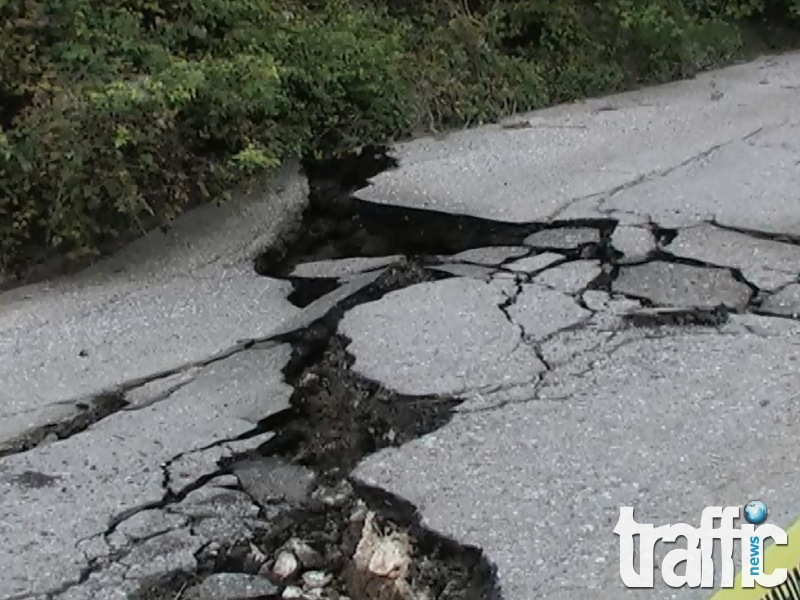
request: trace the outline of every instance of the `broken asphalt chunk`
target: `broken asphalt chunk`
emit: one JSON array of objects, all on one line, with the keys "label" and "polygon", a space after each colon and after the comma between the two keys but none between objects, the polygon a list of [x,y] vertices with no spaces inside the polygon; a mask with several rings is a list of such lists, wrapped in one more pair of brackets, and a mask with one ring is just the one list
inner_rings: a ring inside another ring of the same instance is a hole
[{"label": "broken asphalt chunk", "polygon": [[603,273],[599,261],[587,260],[578,260],[553,267],[543,272],[535,278],[534,282],[568,294],[573,294],[585,289],[598,277]]},{"label": "broken asphalt chunk", "polygon": [[516,272],[533,273],[542,270],[559,261],[564,260],[564,256],[560,254],[548,252],[547,252],[519,259],[504,266],[507,269]]},{"label": "broken asphalt chunk", "polygon": [[186,600],[244,600],[276,595],[279,593],[279,588],[264,578],[242,573],[218,573],[209,576],[199,584],[188,589],[185,594]]},{"label": "broken asphalt chunk", "polygon": [[450,260],[457,262],[466,262],[489,266],[497,266],[510,259],[523,256],[531,250],[528,248],[518,246],[497,246],[493,247],[477,248],[465,251],[450,257]]},{"label": "broken asphalt chunk", "polygon": [[321,297],[310,304],[301,312],[283,323],[271,333],[271,337],[276,337],[297,331],[306,327],[323,318],[338,305],[376,281],[385,271],[380,270],[358,275],[332,292]]},{"label": "broken asphalt chunk", "polygon": [[538,341],[560,330],[579,323],[590,316],[590,312],[582,308],[571,298],[560,292],[534,284],[525,284],[514,303],[509,306],[507,310],[511,319],[523,329],[527,341]]},{"label": "broken asphalt chunk", "polygon": [[600,242],[600,231],[595,228],[585,227],[569,228],[545,229],[528,236],[523,243],[526,245],[538,248],[547,248],[567,250],[574,249],[587,244],[595,244]]},{"label": "broken asphalt chunk", "polygon": [[797,275],[800,270],[800,245],[792,244],[726,229],[705,223],[700,225],[681,229],[676,238],[665,248],[672,255],[696,260],[715,265],[740,269],[747,280],[761,289],[772,290],[797,280]]},{"label": "broken asphalt chunk", "polygon": [[292,504],[304,504],[309,497],[315,477],[313,471],[299,465],[291,464],[278,457],[266,457],[261,459],[235,464],[232,468],[239,480],[242,487],[255,502],[261,506],[285,502]]},{"label": "broken asphalt chunk", "polygon": [[759,312],[776,315],[796,318],[800,318],[800,284],[791,284],[782,289],[766,299],[761,305]]},{"label": "broken asphalt chunk", "polygon": [[361,273],[370,271],[399,262],[404,258],[401,254],[379,257],[356,257],[331,260],[324,260],[300,264],[290,273],[290,277],[315,278],[346,278]]},{"label": "broken asphalt chunk", "polygon": [[612,282],[612,290],[617,293],[644,299],[661,306],[688,307],[712,309],[722,305],[733,310],[743,310],[748,304],[753,293],[749,286],[736,280],[729,270],[657,261],[639,265],[622,267],[617,278]]},{"label": "broken asphalt chunk", "polygon": [[657,245],[654,235],[648,228],[633,226],[617,226],[611,236],[611,244],[614,249],[624,254],[617,262],[621,264],[645,261],[649,255],[656,250]]},{"label": "broken asphalt chunk", "polygon": [[427,267],[431,270],[450,274],[455,276],[471,278],[481,280],[487,282],[491,280],[496,271],[492,268],[481,265],[473,264],[448,264],[438,265]]},{"label": "broken asphalt chunk", "polygon": [[352,370],[401,394],[415,395],[430,394],[451,395],[497,383],[528,382],[545,369],[532,348],[520,343],[519,327],[509,322],[499,307],[507,298],[500,283],[488,284],[474,279],[452,278],[443,281],[422,283],[389,293],[379,300],[357,306],[345,315],[339,326],[339,332],[351,340],[348,350],[355,358]]}]

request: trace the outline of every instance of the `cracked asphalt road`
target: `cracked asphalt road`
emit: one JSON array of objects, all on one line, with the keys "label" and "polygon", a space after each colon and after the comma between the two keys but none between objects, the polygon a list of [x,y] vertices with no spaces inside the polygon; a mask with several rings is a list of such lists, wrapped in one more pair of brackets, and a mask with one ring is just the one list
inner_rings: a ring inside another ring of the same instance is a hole
[{"label": "cracked asphalt road", "polygon": [[[308,193],[306,180],[288,169],[262,200],[198,212],[167,237],[158,234],[76,276],[0,294],[0,548],[0,600],[136,600],[177,573],[202,576],[232,568],[207,559],[209,551],[244,542],[264,548],[261,534],[286,514],[284,494],[301,498],[331,474],[293,446],[292,425],[337,429],[316,453],[332,452],[360,421],[317,409],[342,406],[377,411],[370,398],[406,406],[386,411],[388,427],[371,426],[355,469],[334,476],[381,490],[414,506],[423,527],[464,547],[475,546],[496,569],[493,594],[438,597],[515,599],[708,598],[705,590],[623,590],[619,575],[617,539],[612,532],[622,505],[635,505],[640,523],[697,522],[703,507],[764,500],[774,521],[784,526],[800,517],[800,463],[797,459],[800,308],[800,54],[769,57],[683,82],[515,117],[522,127],[493,126],[400,145],[393,153],[400,162],[354,194],[359,216],[342,253],[333,237],[294,257],[287,274],[256,275],[251,260],[268,244],[286,236]],[[450,416],[411,426],[408,414],[433,405]],[[420,218],[437,225],[410,244],[408,234]],[[368,213],[385,219],[380,232],[370,231]],[[301,308],[289,300],[301,288],[310,303]]]},{"label": "cracked asphalt road", "polygon": [[0,295],[0,452],[30,431],[49,423],[76,417],[75,398],[90,396],[140,378],[148,378],[158,371],[201,360],[241,339],[263,336],[298,310],[285,300],[290,286],[285,282],[258,277],[252,270],[251,259],[281,233],[306,203],[307,183],[296,175],[296,168],[286,168],[267,189],[254,189],[254,197],[270,198],[270,202],[246,202],[246,197],[225,207],[206,206],[186,216],[167,237],[156,231],[117,254],[74,276],[15,289]]}]

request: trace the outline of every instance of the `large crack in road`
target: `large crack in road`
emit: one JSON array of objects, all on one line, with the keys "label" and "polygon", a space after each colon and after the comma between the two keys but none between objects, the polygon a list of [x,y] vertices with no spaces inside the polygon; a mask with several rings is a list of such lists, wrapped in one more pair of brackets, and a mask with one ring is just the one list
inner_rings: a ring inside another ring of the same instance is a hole
[{"label": "large crack in road", "polygon": [[[381,149],[365,149],[360,156],[309,168],[311,190],[310,205],[290,242],[261,254],[254,266],[260,275],[289,280],[295,289],[289,300],[306,311],[270,336],[245,340],[215,356],[137,380],[82,401],[86,411],[78,417],[39,428],[5,446],[2,455],[21,455],[54,439],[66,440],[123,411],[140,411],[169,400],[208,368],[240,355],[291,347],[281,378],[293,389],[286,407],[251,419],[251,426],[233,436],[173,456],[162,464],[162,496],[116,514],[101,534],[81,542],[99,540],[114,551],[99,555],[80,546],[88,561],[75,581],[43,593],[48,600],[80,598],[83,586],[122,564],[125,578],[137,580],[136,600],[264,598],[350,598],[354,600],[493,600],[503,597],[490,556],[428,528],[413,504],[351,475],[364,458],[387,447],[398,447],[444,427],[455,413],[494,410],[509,405],[518,389],[524,402],[539,400],[548,375],[577,356],[550,345],[554,339],[591,330],[606,336],[594,345],[609,356],[631,341],[614,339],[624,329],[642,330],[641,339],[652,339],[652,329],[723,327],[731,314],[750,312],[794,319],[800,312],[800,284],[791,262],[800,255],[796,240],[761,232],[733,231],[709,222],[701,235],[734,235],[766,253],[762,266],[711,254],[692,238],[693,230],[665,229],[656,224],[622,225],[612,218],[512,223],[362,201],[352,194],[393,162]],[[497,351],[510,365],[498,384],[469,370],[442,379],[438,393],[415,393],[414,366],[399,374],[388,355],[365,356],[360,345],[371,319],[405,319],[418,309],[375,315],[364,310],[389,298],[451,284],[464,300],[463,307],[435,306],[435,293],[427,309],[443,312],[487,305],[516,333],[514,343]],[[176,532],[203,540],[188,562],[134,575],[137,551]],[[241,533],[217,538],[205,528],[210,518],[186,503],[200,493],[205,503],[227,493],[238,507],[228,518],[241,524]],[[54,485],[54,478],[28,470],[20,486]],[[594,367],[575,359],[577,378]],[[475,406],[475,398],[503,393],[484,406]],[[156,522],[133,534],[142,518]],[[469,294],[481,296],[473,306]]]},{"label": "large crack in road", "polygon": [[[349,192],[365,184],[369,175],[357,172],[366,165],[390,165],[385,156],[364,155],[361,162],[349,163],[349,187],[326,180],[312,180],[312,198],[295,245],[271,250],[256,261],[259,274],[290,279],[296,292],[289,299],[301,306],[309,305],[365,273],[380,272],[378,278],[309,327],[285,334],[281,340],[291,342],[294,356],[283,372],[293,388],[293,412],[276,436],[246,457],[230,457],[224,464],[235,474],[238,464],[271,464],[266,457],[279,457],[313,471],[322,488],[300,491],[298,506],[275,520],[278,524],[254,538],[259,561],[246,546],[227,548],[201,567],[191,582],[210,572],[229,571],[266,574],[283,597],[420,598],[500,598],[491,564],[476,548],[465,548],[422,527],[416,510],[401,499],[347,477],[364,457],[386,446],[398,446],[443,426],[461,401],[457,396],[410,396],[398,394],[350,370],[355,359],[347,350],[350,340],[337,332],[343,316],[351,309],[407,287],[446,278],[470,277],[487,281],[509,279],[513,284],[497,307],[519,331],[520,342],[533,347],[546,372],[551,369],[534,335],[511,312],[528,286],[547,270],[596,263],[597,269],[576,269],[577,283],[564,286],[563,277],[554,278],[554,292],[570,294],[585,317],[568,316],[566,324],[538,338],[544,341],[564,331],[579,329],[600,310],[589,305],[584,295],[594,292],[610,298],[630,297],[634,308],[621,315],[621,326],[647,329],[668,326],[721,327],[731,313],[759,308],[762,292],[737,268],[673,254],[668,249],[681,233],[652,225],[636,230],[633,245],[614,246],[615,220],[586,220],[549,223],[511,224],[443,213],[377,205],[355,199]],[[403,575],[396,579],[383,577],[358,564],[358,544],[364,540],[366,514],[375,515],[386,540],[406,534],[405,545],[395,540],[394,553]],[[302,591],[303,569],[308,567],[328,573],[325,587]],[[665,277],[687,282],[673,296],[653,292],[652,278],[662,284]],[[189,582],[180,578],[167,588],[146,592],[142,598],[166,598]],[[299,540],[313,548],[320,559],[306,566],[297,558]],[[340,491],[321,504],[306,501],[321,494],[320,489]],[[609,354],[628,343],[622,340]],[[363,578],[371,574],[373,588]]]}]

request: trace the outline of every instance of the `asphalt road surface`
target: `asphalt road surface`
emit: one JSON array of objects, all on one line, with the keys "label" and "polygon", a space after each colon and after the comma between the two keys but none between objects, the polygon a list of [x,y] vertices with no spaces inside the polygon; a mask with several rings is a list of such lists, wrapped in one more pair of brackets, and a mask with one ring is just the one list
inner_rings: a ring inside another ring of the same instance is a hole
[{"label": "asphalt road surface", "polygon": [[[0,600],[217,599],[288,597],[378,599],[337,571],[353,557],[332,558],[325,543],[295,586],[276,579],[280,518],[286,532],[299,532],[298,507],[339,483],[352,497],[380,491],[415,511],[412,525],[397,514],[383,515],[412,536],[410,587],[395,598],[611,599],[622,598],[709,598],[709,590],[683,588],[625,589],[619,575],[619,538],[613,534],[621,506],[634,506],[639,523],[698,523],[703,508],[763,500],[773,522],[785,527],[800,517],[800,189],[800,54],[788,54],[702,75],[693,80],[516,116],[505,123],[402,144],[392,151],[400,165],[376,175],[337,218],[307,210],[303,227],[323,231],[312,249],[289,244],[289,253],[256,274],[252,261],[262,249],[292,237],[310,188],[296,168],[287,168],[275,183],[231,206],[194,211],[168,236],[158,232],[78,275],[11,290],[0,296]],[[446,590],[424,596],[422,572],[449,572],[473,548],[492,575],[470,591]],[[420,530],[456,545],[424,564]],[[233,547],[248,548],[249,558],[231,554]]]}]

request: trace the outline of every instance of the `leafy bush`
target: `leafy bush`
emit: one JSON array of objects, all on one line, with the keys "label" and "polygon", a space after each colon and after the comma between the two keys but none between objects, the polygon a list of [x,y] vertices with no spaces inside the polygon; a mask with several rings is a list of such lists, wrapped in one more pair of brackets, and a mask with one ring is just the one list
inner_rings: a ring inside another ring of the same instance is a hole
[{"label": "leafy bush", "polygon": [[293,157],[331,156],[363,144],[386,142],[419,130],[486,122],[515,111],[684,76],[728,61],[741,53],[747,28],[768,24],[795,28],[800,22],[800,0],[458,0],[6,0],[0,8],[0,269],[20,269],[57,254],[74,258],[113,249],[122,240],[167,223],[188,206],[220,197],[233,185]]}]

